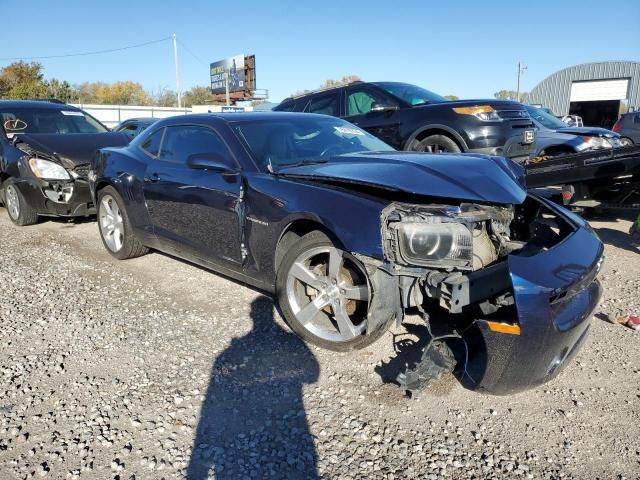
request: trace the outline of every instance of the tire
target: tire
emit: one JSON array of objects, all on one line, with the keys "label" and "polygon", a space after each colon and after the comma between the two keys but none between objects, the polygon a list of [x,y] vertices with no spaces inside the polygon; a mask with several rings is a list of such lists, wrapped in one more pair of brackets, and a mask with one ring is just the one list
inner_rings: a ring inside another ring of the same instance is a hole
[{"label": "tire", "polygon": [[104,246],[111,255],[120,260],[134,258],[148,253],[149,249],[140,242],[134,234],[125,208],[123,199],[114,188],[109,186],[99,191],[97,198],[97,217],[100,236]]},{"label": "tire", "polygon": [[620,141],[620,145],[623,147],[632,146],[634,145],[634,141],[630,138],[626,137],[621,137]]},{"label": "tire", "polygon": [[[276,292],[279,310],[285,321],[294,332],[307,342],[334,351],[347,351],[364,348],[379,339],[386,331],[395,317],[382,309],[376,312],[369,311],[371,306],[376,304],[372,284],[364,265],[351,254],[340,249],[322,232],[314,231],[300,238],[284,255],[278,269],[276,281]],[[371,319],[376,313],[384,317]],[[376,325],[371,332],[368,325]]]},{"label": "tire", "polygon": [[446,135],[438,134],[434,135],[431,135],[421,140],[414,140],[408,149],[414,151],[428,153],[460,153],[461,149],[455,141]]},{"label": "tire", "polygon": [[30,206],[17,186],[14,180],[10,178],[5,181],[2,188],[2,198],[8,213],[9,217],[14,224],[20,226],[29,226],[37,223],[38,219],[38,215],[35,209]]}]

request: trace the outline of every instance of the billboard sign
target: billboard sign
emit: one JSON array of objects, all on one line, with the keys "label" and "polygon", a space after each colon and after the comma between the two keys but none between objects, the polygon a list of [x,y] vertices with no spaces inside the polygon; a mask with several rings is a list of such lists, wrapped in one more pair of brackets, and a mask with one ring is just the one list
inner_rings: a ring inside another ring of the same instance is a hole
[{"label": "billboard sign", "polygon": [[243,53],[223,60],[211,63],[210,66],[211,90],[213,94],[220,94],[226,92],[225,81],[225,74],[228,74],[229,88],[229,92],[237,92],[245,90],[245,57]]}]

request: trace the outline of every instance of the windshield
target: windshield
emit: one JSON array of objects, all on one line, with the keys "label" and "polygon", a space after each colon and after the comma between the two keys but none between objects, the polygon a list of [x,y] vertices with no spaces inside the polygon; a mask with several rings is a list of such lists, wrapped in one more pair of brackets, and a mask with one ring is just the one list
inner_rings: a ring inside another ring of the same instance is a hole
[{"label": "windshield", "polygon": [[100,133],[109,131],[101,123],[89,115],[79,110],[43,108],[7,108],[0,111],[0,119],[7,134],[31,133],[36,134],[63,134],[86,133]]},{"label": "windshield", "polygon": [[374,84],[413,106],[431,103],[439,103],[448,101],[446,98],[420,87],[411,84],[391,82],[382,82]]},{"label": "windshield", "polygon": [[531,118],[545,127],[554,130],[567,127],[567,125],[563,122],[554,116],[544,110],[540,108],[530,106],[526,106],[527,111],[528,111]]},{"label": "windshield", "polygon": [[307,115],[292,116],[284,115],[281,120],[268,119],[235,124],[234,128],[240,138],[246,143],[254,160],[262,169],[267,170],[269,164],[275,168],[293,164],[323,162],[336,155],[368,151],[393,151],[393,148],[359,128],[345,121],[329,117],[319,117]]}]

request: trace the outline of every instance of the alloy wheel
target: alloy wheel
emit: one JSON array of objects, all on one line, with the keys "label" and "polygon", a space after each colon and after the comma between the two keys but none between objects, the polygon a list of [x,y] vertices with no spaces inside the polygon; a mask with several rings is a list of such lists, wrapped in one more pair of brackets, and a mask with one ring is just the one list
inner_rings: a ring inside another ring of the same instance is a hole
[{"label": "alloy wheel", "polygon": [[124,241],[124,229],[121,211],[115,199],[110,195],[105,195],[102,199],[100,204],[99,219],[100,232],[108,248],[113,252],[117,252],[122,248]]},{"label": "alloy wheel", "polygon": [[353,256],[337,248],[329,246],[322,246],[309,249],[301,254],[292,265],[287,275],[286,286],[287,299],[291,309],[300,325],[319,338],[334,342],[345,342],[363,334],[367,325],[366,320],[371,293],[365,270]]},{"label": "alloy wheel", "polygon": [[13,185],[8,185],[5,190],[5,196],[6,204],[9,214],[13,220],[18,220],[20,213],[20,204],[18,195],[16,190]]}]

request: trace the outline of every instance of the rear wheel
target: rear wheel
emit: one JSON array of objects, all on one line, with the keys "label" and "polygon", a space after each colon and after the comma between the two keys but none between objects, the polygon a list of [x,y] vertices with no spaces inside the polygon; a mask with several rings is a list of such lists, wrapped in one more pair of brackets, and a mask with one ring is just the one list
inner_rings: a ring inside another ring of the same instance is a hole
[{"label": "rear wheel", "polygon": [[629,146],[633,146],[634,144],[633,140],[627,137],[621,137],[620,140],[620,145],[624,147]]},{"label": "rear wheel", "polygon": [[305,340],[322,347],[336,351],[346,351],[366,347],[382,336],[390,324],[393,318],[387,318],[375,323],[379,326],[371,333],[368,329],[370,315],[377,314],[369,311],[373,293],[371,283],[364,265],[351,254],[336,247],[326,235],[316,231],[303,236],[283,257],[277,276],[276,286],[279,305],[283,317],[292,330]]},{"label": "rear wheel", "polygon": [[4,203],[8,213],[9,217],[13,223],[19,226],[26,226],[35,224],[38,220],[37,212],[29,205],[19,189],[15,184],[12,179],[8,179],[4,184],[3,189],[3,193]]},{"label": "rear wheel", "polygon": [[136,237],[132,230],[124,204],[123,200],[114,188],[110,187],[106,187],[98,192],[98,197],[97,214],[100,234],[104,245],[111,255],[119,259],[127,259],[137,257],[146,254],[148,250]]},{"label": "rear wheel", "polygon": [[448,136],[440,134],[432,135],[426,137],[421,140],[414,140],[409,149],[414,151],[428,153],[458,153],[462,151],[456,142]]}]

